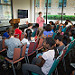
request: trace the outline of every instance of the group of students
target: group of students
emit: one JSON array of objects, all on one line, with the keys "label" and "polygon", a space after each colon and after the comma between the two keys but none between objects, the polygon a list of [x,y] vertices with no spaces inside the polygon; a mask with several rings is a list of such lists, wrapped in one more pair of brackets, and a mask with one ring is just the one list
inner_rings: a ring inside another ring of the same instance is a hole
[{"label": "group of students", "polygon": [[[14,48],[18,47],[22,47],[23,44],[24,46],[27,42],[26,54],[28,53],[28,49],[29,49],[30,42],[36,42],[37,39],[42,37],[44,39],[43,44],[43,49],[44,49],[41,54],[42,55],[38,55],[38,59],[36,54],[36,57],[34,57],[31,64],[23,64],[22,67],[23,75],[29,75],[29,72],[33,72],[38,74],[41,75],[46,75],[48,74],[51,67],[54,61],[54,60],[59,54],[65,46],[75,39],[75,24],[73,25],[68,19],[64,24],[62,23],[59,24],[59,21],[56,21],[54,24],[51,20],[47,26],[46,24],[46,26],[43,30],[43,27],[39,27],[39,24],[36,23],[34,28],[33,29],[33,25],[32,23],[28,23],[28,28],[24,29],[24,32],[22,32],[19,28],[18,23],[16,26],[15,24],[15,29],[10,32],[9,33],[9,29],[7,28],[5,33],[3,35],[4,38],[6,38],[5,42],[5,46],[8,48],[7,53],[7,59],[8,57],[11,61],[13,58]],[[26,36],[22,39],[21,40],[21,35],[22,33]],[[54,38],[53,40],[53,37],[54,33],[58,33],[57,34]],[[18,36],[16,34],[20,35],[19,36],[19,39],[14,37]],[[31,35],[35,34],[34,37]],[[37,21],[39,21],[38,19]],[[44,20],[43,21],[44,23]]]}]

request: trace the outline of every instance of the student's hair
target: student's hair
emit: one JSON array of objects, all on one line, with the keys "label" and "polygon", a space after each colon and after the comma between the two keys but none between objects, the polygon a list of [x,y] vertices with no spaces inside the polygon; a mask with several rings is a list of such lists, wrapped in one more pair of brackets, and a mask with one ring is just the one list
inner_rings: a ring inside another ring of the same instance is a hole
[{"label": "student's hair", "polygon": [[29,22],[28,27],[33,26],[33,25],[34,24],[30,23]]},{"label": "student's hair", "polygon": [[41,12],[38,13],[39,15],[43,13]]},{"label": "student's hair", "polygon": [[6,30],[9,30],[9,27],[7,27]]},{"label": "student's hair", "polygon": [[66,20],[66,22],[72,22],[70,20]]},{"label": "student's hair", "polygon": [[66,46],[69,42],[70,44],[70,40],[71,41],[69,37],[69,33],[67,31],[65,34],[64,32],[63,38],[63,42],[65,45]]},{"label": "student's hair", "polygon": [[29,40],[31,40],[32,32],[30,29],[27,29],[26,32],[26,36],[25,37]]},{"label": "student's hair", "polygon": [[18,23],[17,22],[14,26],[15,29],[19,27]]},{"label": "student's hair", "polygon": [[57,40],[57,38],[60,42],[61,41],[63,40],[63,36],[61,35],[56,35],[54,39]]},{"label": "student's hair", "polygon": [[68,25],[68,22],[65,22],[65,25]]},{"label": "student's hair", "polygon": [[46,37],[46,44],[49,44],[51,48],[54,44],[55,46],[55,41],[50,37]]},{"label": "student's hair", "polygon": [[55,25],[53,21],[49,21],[49,23],[52,23],[52,25]]},{"label": "student's hair", "polygon": [[6,30],[9,34],[9,27],[7,27]]},{"label": "student's hair", "polygon": [[35,25],[35,28],[38,28],[39,26],[39,24],[37,22]]},{"label": "student's hair", "polygon": [[10,36],[13,36],[14,35],[14,31],[13,29],[10,33]]},{"label": "student's hair", "polygon": [[51,31],[52,27],[48,24],[47,25],[45,28],[46,31]]}]

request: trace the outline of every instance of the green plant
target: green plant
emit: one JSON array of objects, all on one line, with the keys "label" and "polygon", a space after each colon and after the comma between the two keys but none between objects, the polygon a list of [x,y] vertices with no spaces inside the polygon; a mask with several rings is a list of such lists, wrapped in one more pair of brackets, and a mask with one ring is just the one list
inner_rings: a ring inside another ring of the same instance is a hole
[{"label": "green plant", "polygon": [[[64,20],[68,20],[75,21],[75,16],[73,15],[63,15],[62,18]],[[47,15],[47,18],[53,20],[60,20],[61,19],[61,15]],[[42,16],[46,19],[46,15]]]}]

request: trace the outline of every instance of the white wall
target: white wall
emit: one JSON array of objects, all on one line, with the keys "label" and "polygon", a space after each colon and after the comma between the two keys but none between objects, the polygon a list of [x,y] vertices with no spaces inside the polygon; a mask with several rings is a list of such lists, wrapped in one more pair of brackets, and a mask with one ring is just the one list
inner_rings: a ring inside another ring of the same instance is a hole
[{"label": "white wall", "polygon": [[13,17],[14,19],[18,18],[17,14],[18,16],[18,11],[17,13],[18,9],[27,10],[28,10],[28,18],[20,19],[20,25],[23,24],[25,24],[26,21],[30,22],[30,14],[31,16],[30,12],[31,14],[30,5],[30,0],[13,0]]}]

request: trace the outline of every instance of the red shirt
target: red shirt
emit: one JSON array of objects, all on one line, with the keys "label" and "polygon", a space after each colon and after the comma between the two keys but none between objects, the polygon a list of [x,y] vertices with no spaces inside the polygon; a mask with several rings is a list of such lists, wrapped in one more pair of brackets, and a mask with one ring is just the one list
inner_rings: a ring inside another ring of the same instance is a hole
[{"label": "red shirt", "polygon": [[15,34],[19,34],[19,38],[21,41],[21,37],[22,31],[21,30],[17,28],[16,30],[15,28]]}]

